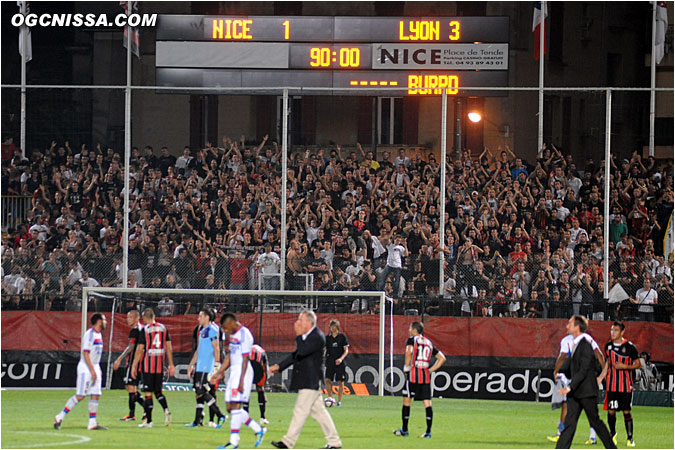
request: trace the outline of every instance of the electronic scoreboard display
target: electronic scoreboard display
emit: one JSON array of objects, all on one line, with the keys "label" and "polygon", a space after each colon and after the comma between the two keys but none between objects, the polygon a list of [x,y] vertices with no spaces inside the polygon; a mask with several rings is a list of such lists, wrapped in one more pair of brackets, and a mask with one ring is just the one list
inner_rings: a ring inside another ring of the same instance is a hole
[{"label": "electronic scoreboard display", "polygon": [[[376,95],[372,87],[403,87],[409,95],[439,95],[445,87],[450,95],[461,94],[464,87],[504,87],[508,80],[508,17],[454,17],[400,18],[385,17],[251,16],[245,17],[162,15],[158,20],[156,51],[157,84],[164,86],[229,88],[255,88],[280,86],[300,89],[304,87],[356,88],[352,91],[313,91],[314,95]],[[498,91],[464,91],[470,95],[498,95]]]}]

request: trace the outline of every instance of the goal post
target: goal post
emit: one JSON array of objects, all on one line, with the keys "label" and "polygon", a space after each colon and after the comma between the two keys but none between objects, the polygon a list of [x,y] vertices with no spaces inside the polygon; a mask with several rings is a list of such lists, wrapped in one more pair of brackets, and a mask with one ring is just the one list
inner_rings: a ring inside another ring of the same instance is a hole
[{"label": "goal post", "polygon": [[[257,344],[261,339],[264,348],[271,347],[273,353],[292,352],[294,334],[292,329],[293,315],[304,309],[310,309],[318,314],[317,326],[328,335],[328,318],[335,316],[341,320],[343,329],[350,341],[350,354],[357,358],[368,356],[375,364],[373,356],[377,356],[376,376],[372,380],[377,387],[377,395],[383,396],[385,391],[386,317],[388,309],[384,292],[364,291],[309,291],[189,289],[95,287],[84,287],[82,291],[82,336],[89,326],[88,317],[94,312],[113,314],[109,328],[107,387],[111,385],[113,353],[120,353],[124,347],[118,348],[124,340],[119,337],[122,329],[127,329],[125,322],[118,316],[116,328],[114,314],[125,314],[130,309],[139,309],[150,306],[154,309],[160,322],[167,322],[173,340],[174,334],[172,327],[178,328],[182,341],[174,344],[174,353],[178,346],[184,352],[188,347],[187,334],[197,322],[194,316],[205,306],[215,309],[219,315],[227,310],[246,318],[246,324],[251,330]],[[359,377],[374,371],[373,365],[358,370]],[[354,350],[356,346],[369,355],[361,355]],[[352,341],[350,334],[359,338],[360,343]],[[356,375],[348,370],[348,377]]]}]

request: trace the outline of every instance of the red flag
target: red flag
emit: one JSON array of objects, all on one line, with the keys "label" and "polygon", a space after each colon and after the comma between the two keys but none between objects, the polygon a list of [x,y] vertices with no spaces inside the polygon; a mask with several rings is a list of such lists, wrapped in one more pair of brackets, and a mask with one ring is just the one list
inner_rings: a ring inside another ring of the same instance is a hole
[{"label": "red flag", "polygon": [[[139,58],[140,58],[140,44],[139,31],[137,27],[131,27],[131,52]],[[120,1],[120,6],[124,9],[125,13],[132,14],[138,14],[138,6],[136,1],[126,2],[128,1]],[[123,45],[125,48],[127,47],[129,27],[128,25],[124,27],[124,32]],[[128,3],[131,3],[131,11],[128,12]]]},{"label": "red flag", "polygon": [[[545,20],[548,15],[547,6],[545,2],[543,8],[544,14],[544,21],[542,24],[541,18],[541,14],[542,2],[534,2],[533,17],[533,23],[532,28],[534,35],[534,59],[539,61],[540,51],[540,26],[545,26]],[[545,31],[544,32],[544,54],[548,53],[547,52],[547,45]]]}]

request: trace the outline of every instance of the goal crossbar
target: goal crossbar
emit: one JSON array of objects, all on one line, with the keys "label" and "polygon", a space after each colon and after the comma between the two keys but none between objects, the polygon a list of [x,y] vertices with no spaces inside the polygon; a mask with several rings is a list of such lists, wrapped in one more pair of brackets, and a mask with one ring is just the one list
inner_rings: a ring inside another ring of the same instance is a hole
[{"label": "goal crossbar", "polygon": [[239,290],[217,289],[178,289],[156,288],[132,288],[110,287],[83,287],[82,292],[82,321],[81,336],[84,337],[88,324],[88,301],[90,294],[136,294],[159,295],[163,294],[184,295],[211,295],[254,296],[258,297],[271,296],[332,297],[372,297],[379,299],[378,367],[378,396],[384,396],[385,348],[385,324],[386,310],[385,303],[386,297],[384,292],[380,291],[302,291],[280,290]]}]

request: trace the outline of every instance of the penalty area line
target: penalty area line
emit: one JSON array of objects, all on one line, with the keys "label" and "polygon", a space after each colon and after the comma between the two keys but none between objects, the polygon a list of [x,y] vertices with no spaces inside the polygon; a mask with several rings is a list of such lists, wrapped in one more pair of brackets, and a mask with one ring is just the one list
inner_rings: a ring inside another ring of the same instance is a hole
[{"label": "penalty area line", "polygon": [[[78,444],[85,443],[91,441],[91,437],[74,434],[60,433],[57,435],[66,437],[77,438],[75,440],[59,442],[35,443],[16,445],[6,445],[3,442],[3,448],[26,448],[49,447]],[[21,431],[3,430],[2,433],[28,434],[33,435],[45,435],[56,436],[56,433],[39,433],[28,431]]]}]

